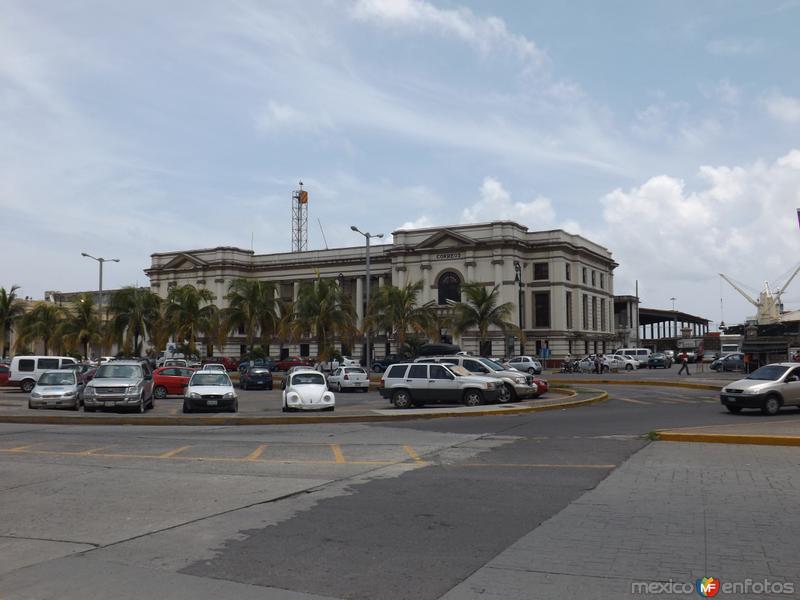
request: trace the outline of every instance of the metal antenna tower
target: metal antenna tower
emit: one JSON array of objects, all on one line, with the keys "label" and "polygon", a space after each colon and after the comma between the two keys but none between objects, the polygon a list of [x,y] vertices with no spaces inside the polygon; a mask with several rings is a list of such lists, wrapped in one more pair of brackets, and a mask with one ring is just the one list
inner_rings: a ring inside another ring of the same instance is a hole
[{"label": "metal antenna tower", "polygon": [[292,252],[308,251],[308,210],[307,206],[308,202],[308,192],[302,189],[303,182],[299,181],[299,190],[295,190],[292,195]]}]

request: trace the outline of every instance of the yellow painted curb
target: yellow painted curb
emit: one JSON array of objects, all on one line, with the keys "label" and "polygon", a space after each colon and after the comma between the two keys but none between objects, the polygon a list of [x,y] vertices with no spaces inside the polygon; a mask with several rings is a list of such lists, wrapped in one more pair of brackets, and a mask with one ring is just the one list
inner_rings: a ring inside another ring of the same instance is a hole
[{"label": "yellow painted curb", "polygon": [[583,384],[606,385],[620,385],[643,386],[674,387],[690,389],[719,391],[723,386],[708,384],[698,384],[679,382],[653,381],[633,380],[635,381],[626,381],[599,379],[585,380],[573,380],[549,379],[549,383],[555,383],[565,385],[579,385]]},{"label": "yellow painted curb", "polygon": [[685,442],[710,443],[754,445],[789,446],[800,446],[800,436],[747,435],[745,434],[721,434],[699,433],[656,432],[658,441]]},{"label": "yellow painted curb", "polygon": [[[609,399],[606,391],[586,399],[539,406],[531,406],[502,410],[486,410],[471,412],[439,412],[387,415],[319,416],[291,417],[244,417],[240,416],[220,417],[185,416],[163,417],[142,416],[132,417],[114,416],[104,417],[25,415],[0,416],[0,423],[101,425],[174,426],[230,426],[253,425],[285,425],[332,423],[387,422],[396,421],[425,420],[442,418],[459,417],[502,416],[571,408],[599,403]],[[555,388],[550,391],[575,397],[577,392]]]}]

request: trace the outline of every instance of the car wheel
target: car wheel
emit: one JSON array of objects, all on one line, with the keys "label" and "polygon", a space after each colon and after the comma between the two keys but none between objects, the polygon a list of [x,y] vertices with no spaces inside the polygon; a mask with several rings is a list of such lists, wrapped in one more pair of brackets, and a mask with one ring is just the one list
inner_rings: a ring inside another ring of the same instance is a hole
[{"label": "car wheel", "polygon": [[154,396],[159,399],[163,399],[166,398],[167,394],[167,389],[163,386],[158,385],[154,389]]},{"label": "car wheel", "polygon": [[373,365],[372,367],[372,371],[376,373],[380,373],[383,372],[383,368],[379,365]]},{"label": "car wheel", "polygon": [[501,403],[508,403],[512,401],[514,397],[514,394],[512,386],[508,384],[503,384],[499,391],[498,396],[498,401]]},{"label": "car wheel", "polygon": [[527,370],[527,372],[531,375],[537,374],[534,368],[532,367]]},{"label": "car wheel", "polygon": [[30,401],[29,399],[28,404],[28,409],[33,410],[34,410],[38,407],[34,407]]},{"label": "car wheel", "polygon": [[238,412],[238,401],[239,400],[235,401],[231,409],[231,412],[236,413]]},{"label": "car wheel", "polygon": [[761,410],[763,414],[771,416],[777,415],[780,409],[781,405],[780,399],[775,395],[770,395],[765,399]]},{"label": "car wheel", "polygon": [[742,408],[743,407],[727,405],[726,407],[729,412],[733,414],[738,414],[741,412]]},{"label": "car wheel", "polygon": [[629,371],[633,370],[633,365],[629,364],[626,364],[625,369]]},{"label": "car wheel", "polygon": [[481,405],[483,402],[483,396],[479,390],[471,389],[465,392],[463,398],[463,402],[465,406],[473,407]]},{"label": "car wheel", "polygon": [[404,409],[409,408],[412,404],[412,400],[410,394],[407,390],[398,390],[393,393],[392,399],[394,406],[399,409]]},{"label": "car wheel", "polygon": [[21,383],[21,390],[25,393],[30,393],[33,389],[35,386],[35,382],[31,380],[27,379]]},{"label": "car wheel", "polygon": [[75,406],[71,408],[71,410],[78,411],[80,410],[80,401],[76,399]]},{"label": "car wheel", "polygon": [[185,414],[187,414],[191,412],[187,404],[184,402],[182,406],[182,412]]}]

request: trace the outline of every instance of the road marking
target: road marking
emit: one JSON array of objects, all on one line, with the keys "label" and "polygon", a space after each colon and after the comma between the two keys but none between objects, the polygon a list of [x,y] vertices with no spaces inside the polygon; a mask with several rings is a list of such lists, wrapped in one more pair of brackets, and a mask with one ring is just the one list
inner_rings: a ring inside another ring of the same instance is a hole
[{"label": "road marking", "polygon": [[190,444],[186,446],[180,447],[163,453],[158,456],[158,458],[171,458],[192,447]]},{"label": "road marking", "polygon": [[335,464],[345,464],[346,461],[340,446],[337,444],[330,444],[330,447],[333,453],[335,460]]},{"label": "road marking", "polygon": [[628,398],[614,398],[625,402],[626,402],[638,404],[643,405],[652,405],[650,404],[652,403],[639,400]]},{"label": "road marking", "polygon": [[248,461],[255,461],[259,459],[264,450],[267,446],[267,444],[261,444],[243,460]]},{"label": "road marking", "polygon": [[13,448],[9,449],[3,449],[3,452],[23,452],[33,446],[32,444],[28,444],[30,445],[26,445]]},{"label": "road marking", "polygon": [[560,468],[583,469],[612,469],[617,466],[614,464],[561,464],[533,463],[529,464],[519,463],[465,463],[456,465],[448,465],[449,468],[456,467],[483,467],[506,468]]},{"label": "road marking", "polygon": [[416,463],[421,464],[427,464],[417,453],[412,447],[408,445],[404,445],[404,450]]},{"label": "road marking", "polygon": [[673,397],[669,399],[670,402],[675,403],[692,404],[696,404],[696,401],[677,398]]}]

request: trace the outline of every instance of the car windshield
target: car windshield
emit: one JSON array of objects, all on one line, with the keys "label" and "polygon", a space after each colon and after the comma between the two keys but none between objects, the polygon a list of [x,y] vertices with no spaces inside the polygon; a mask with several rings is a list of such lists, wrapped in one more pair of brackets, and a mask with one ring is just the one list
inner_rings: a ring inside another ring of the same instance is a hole
[{"label": "car windshield", "polygon": [[192,378],[190,384],[192,386],[226,386],[230,385],[227,375],[219,373],[196,373]]},{"label": "car windshield", "polygon": [[349,374],[361,374],[366,375],[366,373],[363,369],[359,368],[347,368],[346,367],[345,372]]},{"label": "car windshield", "polygon": [[484,358],[478,358],[479,361],[490,369],[494,371],[500,371],[505,370],[501,365],[494,361],[490,359]]},{"label": "car windshield", "polygon": [[293,376],[292,381],[292,385],[324,385],[325,383],[324,377],[320,374],[311,372],[304,373],[299,373]]},{"label": "car windshield", "polygon": [[38,380],[37,384],[41,386],[54,385],[71,385],[75,384],[75,376],[73,372],[66,373],[46,372]]},{"label": "car windshield", "polygon": [[99,367],[95,375],[95,379],[113,379],[117,378],[122,379],[127,379],[142,378],[142,372],[141,367],[134,365],[123,365],[105,364]]},{"label": "car windshield", "polygon": [[656,353],[652,355],[652,358],[657,359],[661,359],[665,357],[665,355],[661,353]]},{"label": "car windshield", "polygon": [[249,370],[250,374],[261,375],[270,373],[269,369],[259,367],[261,368],[253,368]]},{"label": "car windshield", "polygon": [[788,368],[783,366],[773,365],[765,366],[758,369],[748,376],[746,379],[757,380],[766,380],[775,381],[779,379],[784,375]]}]

